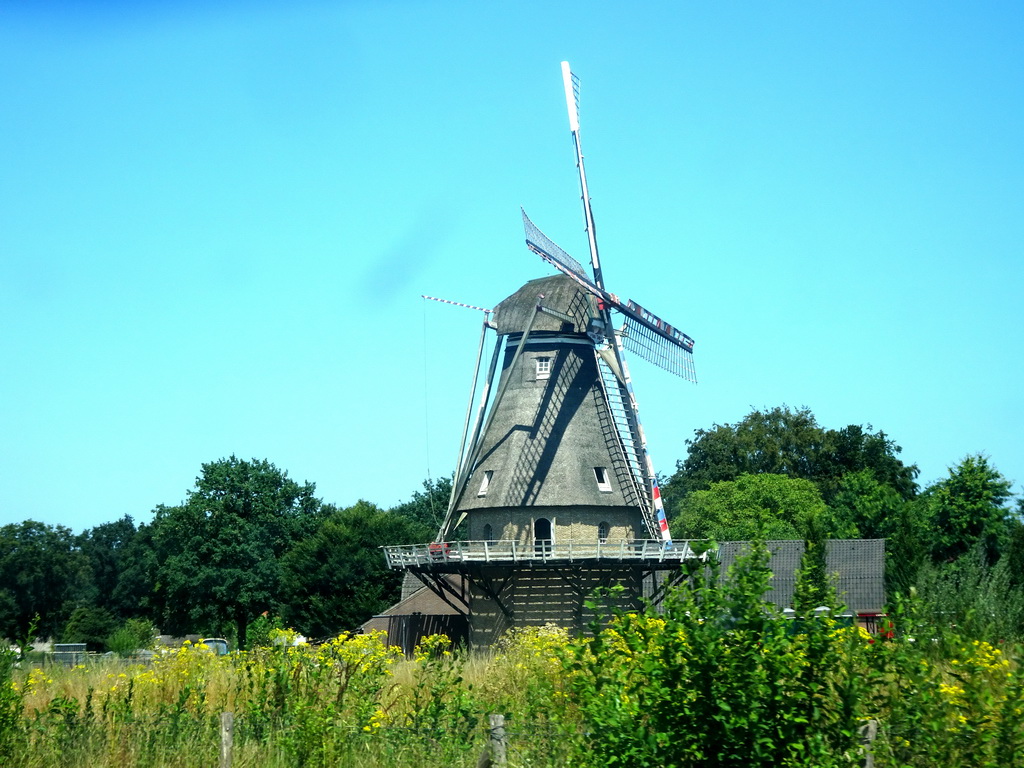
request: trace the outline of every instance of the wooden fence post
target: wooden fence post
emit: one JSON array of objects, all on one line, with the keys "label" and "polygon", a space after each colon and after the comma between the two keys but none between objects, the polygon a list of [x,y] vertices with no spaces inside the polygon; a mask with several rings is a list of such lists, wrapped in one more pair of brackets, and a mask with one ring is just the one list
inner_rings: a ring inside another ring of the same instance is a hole
[{"label": "wooden fence post", "polygon": [[233,712],[222,712],[220,718],[220,733],[221,737],[220,750],[220,768],[231,768],[233,756]]},{"label": "wooden fence post", "polygon": [[500,714],[493,714],[489,716],[490,726],[490,744],[492,764],[496,768],[504,768],[507,764],[506,735],[504,723],[505,719],[504,715]]},{"label": "wooden fence post", "polygon": [[874,768],[873,747],[873,742],[877,736],[878,720],[869,720],[857,730],[860,738],[863,763],[863,768]]}]

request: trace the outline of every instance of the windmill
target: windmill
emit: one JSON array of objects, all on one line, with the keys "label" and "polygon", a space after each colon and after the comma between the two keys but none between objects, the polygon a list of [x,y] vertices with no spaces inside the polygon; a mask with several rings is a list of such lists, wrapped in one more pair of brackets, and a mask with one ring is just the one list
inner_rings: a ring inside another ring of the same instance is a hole
[{"label": "windmill", "polygon": [[[390,567],[408,570],[454,607],[464,606],[474,644],[484,644],[511,625],[550,622],[580,628],[585,621],[584,599],[596,586],[624,585],[627,607],[638,604],[646,579],[648,597],[657,571],[677,570],[682,560],[693,555],[687,543],[672,542],[640,419],[625,355],[626,351],[693,382],[693,339],[633,301],[623,301],[605,287],[579,135],[579,82],[563,61],[562,74],[590,252],[591,273],[540,231],[523,212],[527,248],[557,270],[556,275],[532,280],[485,314],[471,392],[448,510],[432,544],[385,548]],[[488,331],[498,335],[478,398],[479,373]]]}]

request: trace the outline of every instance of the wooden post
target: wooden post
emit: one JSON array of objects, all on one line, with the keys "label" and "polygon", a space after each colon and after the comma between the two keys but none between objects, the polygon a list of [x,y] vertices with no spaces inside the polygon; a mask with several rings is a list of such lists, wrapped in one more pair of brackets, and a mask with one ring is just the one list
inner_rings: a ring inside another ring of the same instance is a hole
[{"label": "wooden post", "polygon": [[220,718],[220,732],[221,736],[220,753],[220,768],[231,768],[233,756],[233,712],[222,712]]},{"label": "wooden post", "polygon": [[505,721],[504,715],[500,714],[493,714],[489,716],[490,726],[490,743],[492,764],[496,768],[504,768],[507,764]]},{"label": "wooden post", "polygon": [[877,735],[877,730],[878,724],[877,720],[869,720],[857,730],[860,738],[863,761],[863,768],[874,768],[873,749],[873,742]]}]

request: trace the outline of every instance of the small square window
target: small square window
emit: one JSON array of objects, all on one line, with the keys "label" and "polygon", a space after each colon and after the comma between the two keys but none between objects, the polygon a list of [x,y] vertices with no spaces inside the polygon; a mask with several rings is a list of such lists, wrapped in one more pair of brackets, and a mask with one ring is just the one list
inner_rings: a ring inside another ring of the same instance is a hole
[{"label": "small square window", "polygon": [[602,467],[595,467],[594,470],[598,487],[601,492],[610,492],[612,490],[609,477],[606,468]]},{"label": "small square window", "polygon": [[485,470],[478,493],[478,498],[487,495],[488,488],[494,473],[494,470]]},{"label": "small square window", "polygon": [[538,357],[536,360],[536,379],[541,380],[550,379],[551,363],[551,357]]}]

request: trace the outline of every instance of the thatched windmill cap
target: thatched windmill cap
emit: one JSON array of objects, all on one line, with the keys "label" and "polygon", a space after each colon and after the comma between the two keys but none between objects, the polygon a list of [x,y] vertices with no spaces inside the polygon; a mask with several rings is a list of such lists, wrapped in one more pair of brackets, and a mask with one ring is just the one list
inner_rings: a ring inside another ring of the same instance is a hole
[{"label": "thatched windmill cap", "polygon": [[546,312],[538,312],[532,327],[532,332],[586,333],[589,321],[597,315],[597,310],[591,295],[583,290],[571,279],[563,274],[530,280],[517,291],[495,307],[493,318],[498,334],[505,335],[523,332],[535,307],[539,303],[545,308],[569,317],[571,321]]}]

